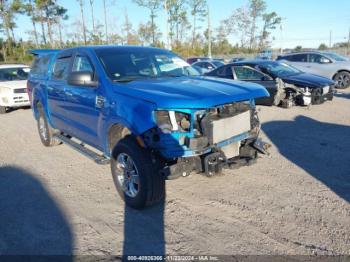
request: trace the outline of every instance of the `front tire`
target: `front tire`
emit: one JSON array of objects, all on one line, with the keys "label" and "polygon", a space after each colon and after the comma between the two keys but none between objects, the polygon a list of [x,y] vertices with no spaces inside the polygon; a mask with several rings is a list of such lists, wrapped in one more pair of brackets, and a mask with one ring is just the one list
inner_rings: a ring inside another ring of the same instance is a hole
[{"label": "front tire", "polygon": [[336,83],[336,88],[340,89],[344,89],[350,86],[350,73],[348,72],[343,71],[338,73],[337,73],[334,78],[337,84]]},{"label": "front tire", "polygon": [[316,89],[313,89],[311,93],[312,93],[311,96],[311,104],[314,105],[319,105],[323,103],[322,93],[322,89],[318,88],[314,88]]},{"label": "front tire", "polygon": [[147,206],[151,206],[164,199],[165,195],[165,179],[160,173],[160,162],[150,151],[139,146],[133,136],[129,135],[119,141],[113,150],[111,162],[111,170],[114,183],[119,194],[128,206],[137,209],[141,209]]},{"label": "front tire", "polygon": [[56,133],[54,129],[50,126],[48,122],[42,106],[39,102],[38,107],[39,116],[37,120],[37,125],[40,138],[44,146],[49,147],[53,146],[58,145],[61,143],[54,135]]},{"label": "front tire", "polygon": [[5,114],[6,112],[6,107],[2,106],[0,106],[0,114]]}]

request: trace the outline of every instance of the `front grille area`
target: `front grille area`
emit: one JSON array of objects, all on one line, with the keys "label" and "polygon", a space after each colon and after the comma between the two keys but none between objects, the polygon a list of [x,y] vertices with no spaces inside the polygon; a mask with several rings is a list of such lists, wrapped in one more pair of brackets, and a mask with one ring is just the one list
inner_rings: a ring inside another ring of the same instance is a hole
[{"label": "front grille area", "polygon": [[26,92],[26,88],[20,88],[18,89],[14,89],[14,93],[17,94],[27,93]]},{"label": "front grille area", "polygon": [[199,122],[201,128],[202,134],[208,138],[209,144],[216,144],[230,138],[250,131],[252,127],[251,118],[252,111],[250,107],[249,103],[243,102],[234,103],[225,105],[214,109],[207,113],[204,117],[200,118]]},{"label": "front grille area", "polygon": [[250,111],[246,111],[246,112],[234,115],[235,116],[218,119],[212,121],[212,130],[213,144],[216,144],[220,142],[230,138],[247,132],[250,131],[251,127],[250,118],[251,118],[250,113]]}]

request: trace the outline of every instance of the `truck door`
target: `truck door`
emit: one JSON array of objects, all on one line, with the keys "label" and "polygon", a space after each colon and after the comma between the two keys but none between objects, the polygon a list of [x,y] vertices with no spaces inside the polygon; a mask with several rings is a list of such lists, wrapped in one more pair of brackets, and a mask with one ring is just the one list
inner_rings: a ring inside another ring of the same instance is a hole
[{"label": "truck door", "polygon": [[[65,89],[66,103],[66,114],[65,116],[68,120],[71,131],[70,130],[71,135],[89,144],[98,148],[98,121],[104,105],[104,99],[101,93],[101,86],[94,87],[86,86],[78,86],[67,84]],[[80,52],[74,55],[71,70],[71,72],[91,72],[97,80],[97,76],[93,65],[87,54]]]},{"label": "truck door", "polygon": [[65,86],[67,83],[67,79],[70,67],[72,56],[70,55],[66,55],[62,56],[58,56],[53,66],[52,74],[50,80],[48,80],[47,85],[48,105],[51,117],[54,127],[65,132],[69,132],[69,126],[67,122],[66,115],[65,110],[66,112],[65,103],[66,97],[65,90]]}]

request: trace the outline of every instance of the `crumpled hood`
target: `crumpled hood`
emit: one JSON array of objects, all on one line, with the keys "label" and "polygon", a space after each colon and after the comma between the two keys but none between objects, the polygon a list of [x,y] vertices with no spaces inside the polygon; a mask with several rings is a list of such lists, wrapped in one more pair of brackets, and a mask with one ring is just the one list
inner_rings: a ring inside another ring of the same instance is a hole
[{"label": "crumpled hood", "polygon": [[11,89],[26,88],[26,86],[27,80],[18,80],[14,81],[8,81],[0,82],[0,88],[3,87],[9,88]]},{"label": "crumpled hood", "polygon": [[208,108],[232,102],[248,100],[261,97],[268,97],[269,95],[266,89],[262,86],[257,84],[230,80],[207,77],[178,77],[174,78],[166,78],[139,80],[123,84],[114,84],[115,92],[121,93],[149,101],[157,105],[158,108],[165,108],[182,109],[186,108],[190,109],[194,108],[198,109],[203,108]]},{"label": "crumpled hood", "polygon": [[301,73],[299,74],[281,78],[283,81],[290,84],[294,84],[307,87],[313,88],[317,88],[335,84],[335,82],[330,79],[320,76],[312,74],[306,73]]}]

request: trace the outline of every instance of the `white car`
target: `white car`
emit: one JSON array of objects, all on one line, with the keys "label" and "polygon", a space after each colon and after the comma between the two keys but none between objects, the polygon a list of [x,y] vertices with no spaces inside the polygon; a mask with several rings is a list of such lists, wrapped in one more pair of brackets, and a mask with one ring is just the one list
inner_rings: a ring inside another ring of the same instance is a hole
[{"label": "white car", "polygon": [[8,108],[16,108],[21,107],[30,106],[29,98],[26,90],[26,86],[28,75],[30,70],[29,66],[21,64],[4,64],[0,66],[0,114],[6,113]]}]

